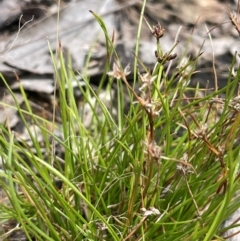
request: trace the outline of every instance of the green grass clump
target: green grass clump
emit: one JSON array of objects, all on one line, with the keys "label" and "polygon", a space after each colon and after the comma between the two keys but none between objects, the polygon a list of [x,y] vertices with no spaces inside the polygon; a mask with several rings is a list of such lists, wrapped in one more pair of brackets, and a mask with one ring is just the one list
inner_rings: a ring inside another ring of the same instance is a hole
[{"label": "green grass clump", "polygon": [[[129,66],[122,68],[103,21],[93,13],[105,33],[109,60],[106,66],[103,79],[108,75],[109,79],[105,92],[113,99],[117,98],[117,117],[113,106],[107,107],[97,91],[90,86],[88,77],[79,73],[85,84],[77,86],[83,96],[82,106],[79,111],[75,98],[71,80],[77,78],[71,69],[66,64],[59,45],[60,70],[58,70],[55,57],[52,55],[59,92],[55,97],[61,111],[61,125],[35,115],[20,81],[20,90],[25,102],[26,110],[20,107],[5,79],[1,76],[9,92],[15,100],[15,106],[7,106],[16,109],[28,132],[32,145],[21,139],[8,127],[7,122],[0,126],[0,154],[4,169],[0,174],[0,184],[8,197],[8,201],[0,203],[0,221],[3,226],[10,220],[16,220],[18,225],[12,230],[2,234],[2,241],[12,232],[19,229],[23,230],[29,240],[117,240],[223,240],[224,233],[229,227],[222,228],[221,224],[240,206],[239,187],[239,125],[240,121],[237,100],[234,96],[240,74],[240,69],[233,78],[231,74],[235,63],[235,57],[229,71],[229,78],[226,87],[220,90],[210,91],[188,86],[196,68],[197,61],[201,54],[196,59],[190,59],[184,64],[173,70],[171,75],[166,75],[167,63],[176,57],[173,50],[165,54],[161,52],[160,39],[163,33],[160,24],[150,30],[157,40],[156,64],[153,71],[142,75],[134,68],[135,81],[141,83],[140,91],[136,91],[128,82]],[[124,85],[128,88],[130,102],[128,114],[124,112],[125,106]],[[87,128],[84,122],[87,104],[93,113]],[[117,83],[117,96],[110,95],[113,81]],[[58,148],[62,150],[62,156],[56,154]],[[116,59],[111,70],[111,59]],[[218,98],[224,94],[226,99]],[[186,56],[179,56],[180,61]],[[29,122],[35,127],[30,128]]]}]

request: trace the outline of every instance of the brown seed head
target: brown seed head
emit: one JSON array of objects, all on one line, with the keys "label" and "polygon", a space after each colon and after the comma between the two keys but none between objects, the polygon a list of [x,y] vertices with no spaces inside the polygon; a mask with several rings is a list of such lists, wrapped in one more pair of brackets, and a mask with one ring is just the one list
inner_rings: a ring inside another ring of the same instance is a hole
[{"label": "brown seed head", "polygon": [[157,59],[158,62],[162,64],[163,64],[176,58],[177,56],[177,54],[176,53],[172,54],[166,53],[162,56],[159,55],[157,51],[155,51],[155,55]]},{"label": "brown seed head", "polygon": [[164,27],[163,29],[161,25],[158,21],[158,23],[155,27],[154,25],[151,31],[151,34],[156,37],[157,40],[161,38],[164,34],[165,30]]}]

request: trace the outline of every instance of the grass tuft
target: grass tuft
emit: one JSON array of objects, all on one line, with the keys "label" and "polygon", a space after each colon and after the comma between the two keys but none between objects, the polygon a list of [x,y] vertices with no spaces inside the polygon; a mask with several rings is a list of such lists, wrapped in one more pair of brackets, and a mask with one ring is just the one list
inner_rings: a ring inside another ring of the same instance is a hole
[{"label": "grass tuft", "polygon": [[[148,31],[156,38],[156,64],[154,70],[138,74],[135,61],[134,68],[134,83],[140,83],[140,87],[137,91],[129,81],[130,66],[122,67],[113,42],[114,38],[110,38],[103,20],[94,13],[92,13],[104,31],[107,47],[108,59],[103,76],[108,79],[104,97],[91,86],[88,76],[78,73],[84,83],[76,87],[81,93],[83,97],[79,105],[76,100],[72,81],[78,78],[64,58],[60,43],[56,60],[49,46],[55,71],[57,90],[54,101],[60,110],[61,123],[47,120],[35,114],[20,80],[20,89],[26,108],[20,106],[13,92],[2,75],[0,76],[15,103],[12,107],[0,101],[2,107],[16,109],[30,138],[28,142],[8,126],[8,122],[0,125],[0,155],[2,162],[2,170],[0,174],[0,184],[7,198],[0,200],[0,221],[3,228],[2,240],[4,240],[17,230],[22,230],[29,240],[157,240],[223,240],[224,234],[230,227],[223,227],[222,223],[240,206],[239,187],[239,126],[240,122],[239,105],[239,97],[234,95],[240,76],[240,69],[235,74],[234,67],[236,60],[235,56],[229,69],[228,83],[224,88],[211,91],[189,85],[197,69],[197,63],[202,53],[200,48],[197,58],[192,59],[174,54],[175,45],[168,53],[162,53],[160,40],[164,35],[164,31],[159,23]],[[126,86],[130,98],[129,113],[125,112],[126,101],[123,90]],[[177,67],[167,68],[169,61],[179,61]],[[117,97],[112,94],[112,85],[116,81]],[[5,228],[14,220],[16,224],[12,229]],[[119,102],[113,107],[115,97]],[[86,123],[86,118],[90,113],[90,118]],[[140,41],[138,37],[136,47]],[[107,96],[111,99],[106,102]]]}]

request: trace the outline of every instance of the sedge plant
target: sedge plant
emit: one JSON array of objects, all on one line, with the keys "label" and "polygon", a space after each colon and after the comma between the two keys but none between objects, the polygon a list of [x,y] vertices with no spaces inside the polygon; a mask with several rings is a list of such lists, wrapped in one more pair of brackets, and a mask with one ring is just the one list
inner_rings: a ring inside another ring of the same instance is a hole
[{"label": "sedge plant", "polygon": [[[112,83],[117,82],[117,97],[109,94],[112,99],[117,98],[117,117],[113,107],[109,108],[99,96],[99,92],[92,87],[89,77],[81,72],[75,73],[63,57],[61,44],[59,44],[58,54],[60,69],[50,47],[58,89],[55,99],[60,111],[60,123],[44,119],[34,113],[20,80],[20,89],[26,108],[21,107],[3,75],[0,76],[6,86],[6,90],[15,101],[15,106],[7,106],[4,102],[0,103],[2,107],[16,109],[29,135],[31,145],[9,128],[7,121],[0,126],[0,154],[2,162],[2,170],[0,174],[0,184],[6,196],[0,203],[0,222],[2,226],[1,240],[7,240],[15,230],[22,230],[29,240],[49,241],[64,240],[115,240],[167,240],[224,240],[226,230],[237,225],[233,223],[230,227],[225,227],[221,224],[240,206],[239,187],[239,129],[240,119],[238,98],[234,96],[240,75],[240,69],[232,76],[237,55],[230,64],[227,86],[219,90],[210,91],[189,85],[197,68],[197,62],[201,55],[201,48],[198,56],[185,62],[179,61],[179,65],[166,76],[168,61],[182,59],[187,56],[176,56],[173,49],[166,53],[161,52],[161,39],[164,35],[164,28],[159,24],[150,28],[150,32],[156,40],[155,66],[152,72],[146,69],[144,75],[134,68],[134,77],[140,85],[139,91],[129,81],[130,66],[121,66],[113,41],[102,19],[93,13],[103,30],[106,40],[108,59],[104,74],[108,80],[106,90],[111,93]],[[80,75],[84,84],[76,87],[83,93],[80,109],[76,101],[72,81]],[[84,125],[85,109],[87,104],[90,108],[92,115],[88,126]],[[126,103],[122,91],[126,87],[132,103]],[[14,220],[16,224],[12,229],[6,230],[7,223]],[[129,105],[129,111],[125,113],[125,105]],[[57,149],[62,150],[61,155],[57,155]],[[29,128],[29,123],[34,124],[34,128]],[[37,138],[41,134],[41,143]]]}]

